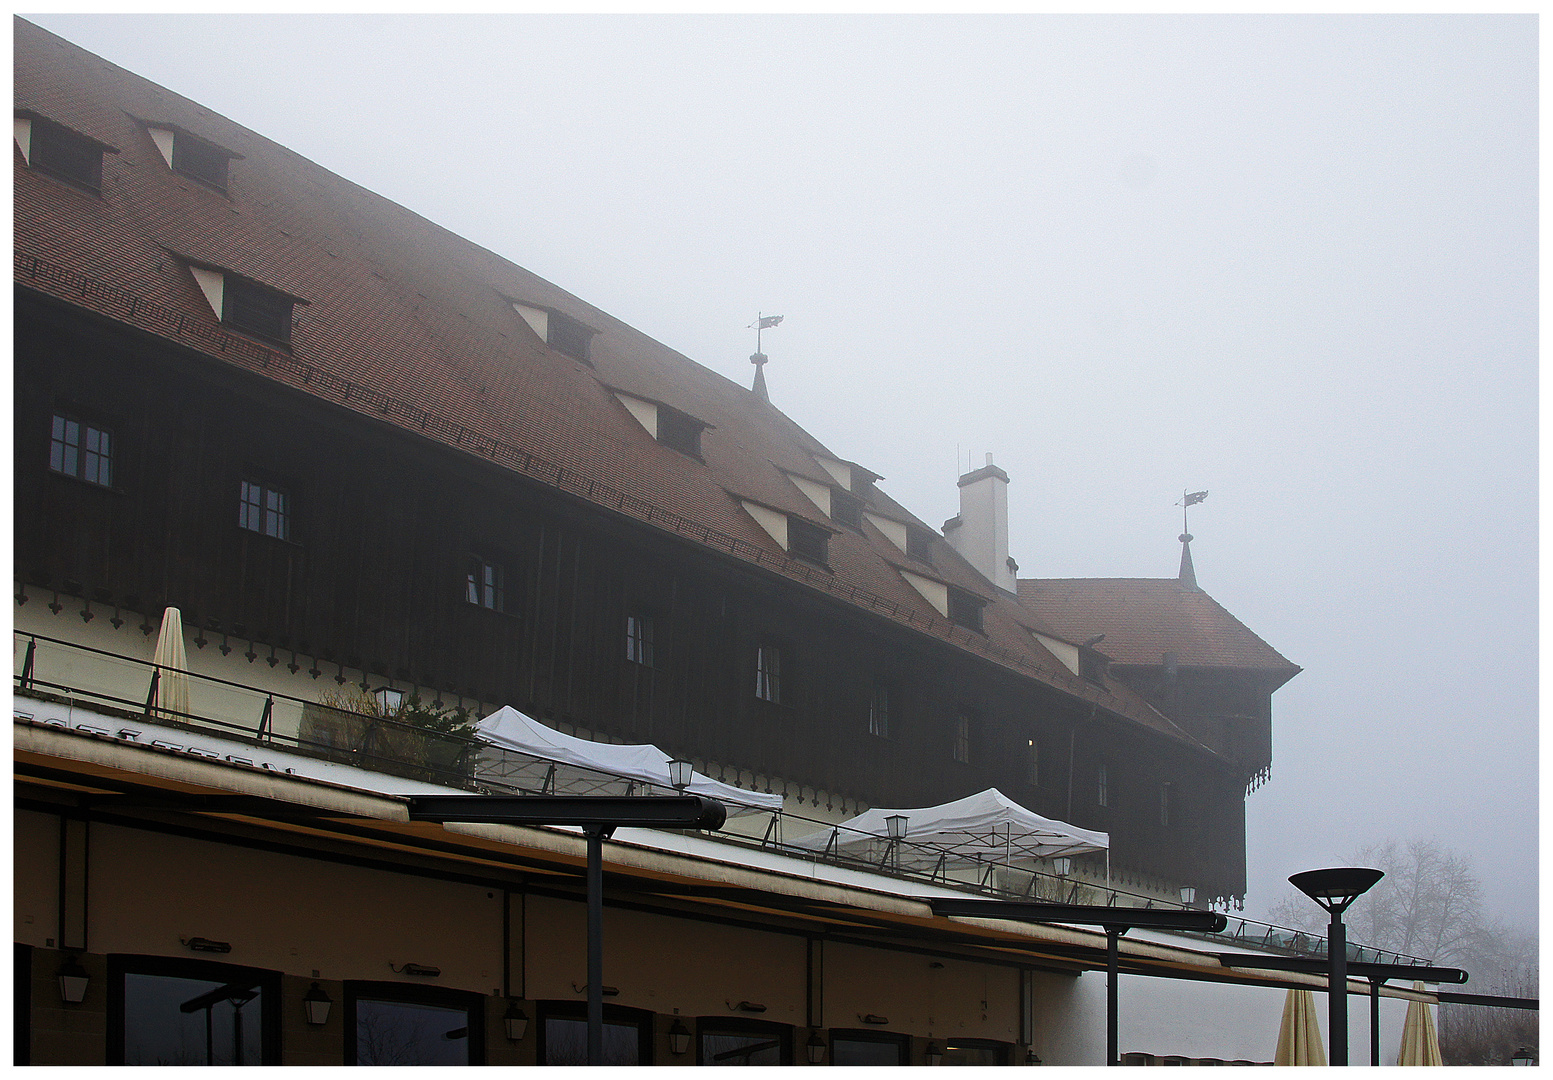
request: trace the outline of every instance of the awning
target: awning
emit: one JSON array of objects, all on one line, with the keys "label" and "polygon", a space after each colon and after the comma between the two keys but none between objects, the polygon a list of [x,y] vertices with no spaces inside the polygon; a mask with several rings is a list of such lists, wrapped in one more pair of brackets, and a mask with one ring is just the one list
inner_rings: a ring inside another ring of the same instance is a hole
[{"label": "awning", "polygon": [[[672,792],[668,770],[670,756],[652,744],[621,745],[597,742],[570,736],[545,726],[507,705],[479,722],[474,733],[477,738],[496,747],[552,763],[649,784]],[[711,779],[701,773],[693,773],[687,791],[719,800],[728,806],[730,815],[759,811],[781,811],[784,796],[746,790]],[[558,777],[553,784],[556,791],[569,790],[568,777]]]},{"label": "awning", "polygon": [[1104,851],[1109,847],[1108,833],[1087,830],[1039,816],[992,788],[962,799],[933,807],[909,809],[875,808],[826,830],[789,842],[789,846],[810,850],[837,850],[865,859],[877,856],[889,842],[888,817],[905,816],[904,833],[894,860],[902,867],[930,869],[941,863],[946,866],[995,863],[1005,864]]}]

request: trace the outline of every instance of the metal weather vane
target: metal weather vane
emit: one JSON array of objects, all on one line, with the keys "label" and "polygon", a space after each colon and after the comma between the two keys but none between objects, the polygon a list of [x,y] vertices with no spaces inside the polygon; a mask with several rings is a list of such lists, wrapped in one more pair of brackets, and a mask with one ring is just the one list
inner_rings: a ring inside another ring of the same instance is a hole
[{"label": "metal weather vane", "polygon": [[761,334],[764,329],[777,327],[785,317],[780,315],[766,316],[758,312],[756,322],[749,325],[757,331],[757,347],[755,353],[751,355],[750,360],[757,367],[757,371],[752,389],[763,400],[770,400],[766,389],[763,366],[768,360],[761,348]]},{"label": "metal weather vane", "polygon": [[1189,533],[1187,526],[1187,507],[1203,502],[1209,493],[1207,490],[1193,492],[1183,492],[1183,499],[1174,505],[1183,507],[1183,533]]}]

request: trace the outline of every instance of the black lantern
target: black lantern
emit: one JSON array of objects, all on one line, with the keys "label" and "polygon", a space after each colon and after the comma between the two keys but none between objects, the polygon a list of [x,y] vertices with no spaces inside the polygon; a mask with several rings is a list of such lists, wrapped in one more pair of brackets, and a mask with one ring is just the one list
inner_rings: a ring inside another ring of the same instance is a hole
[{"label": "black lantern", "polygon": [[668,761],[668,767],[671,786],[678,790],[683,791],[691,782],[693,771],[692,763],[687,760],[675,758]]},{"label": "black lantern", "polygon": [[521,1041],[527,1030],[529,1019],[525,1012],[519,1005],[517,999],[509,999],[503,1018],[506,1037],[513,1042]]},{"label": "black lantern", "polygon": [[1511,1058],[1511,1062],[1513,1066],[1529,1067],[1536,1064],[1536,1056],[1526,1047],[1521,1045]]},{"label": "black lantern", "polygon": [[925,1057],[927,1065],[932,1066],[937,1066],[941,1065],[944,1052],[942,1046],[935,1042],[929,1042],[926,1048]]},{"label": "black lantern", "polygon": [[80,964],[77,957],[70,956],[58,970],[58,979],[62,1001],[73,1004],[80,1004],[83,1000],[89,984],[89,975]]},{"label": "black lantern", "polygon": [[671,1053],[677,1056],[687,1053],[690,1045],[691,1033],[677,1017],[668,1032],[668,1040]]},{"label": "black lantern", "polygon": [[303,1001],[307,1023],[311,1025],[322,1025],[326,1023],[333,1000],[323,991],[319,983],[315,981],[304,996]]},{"label": "black lantern", "polygon": [[818,1065],[824,1060],[826,1045],[823,1039],[819,1036],[818,1032],[813,1032],[806,1043],[806,1051],[809,1064]]}]

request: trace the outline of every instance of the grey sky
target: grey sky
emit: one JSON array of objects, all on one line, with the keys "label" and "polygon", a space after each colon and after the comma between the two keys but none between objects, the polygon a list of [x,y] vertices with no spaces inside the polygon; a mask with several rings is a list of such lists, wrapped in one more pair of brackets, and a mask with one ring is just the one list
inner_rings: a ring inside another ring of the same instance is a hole
[{"label": "grey sky", "polygon": [[1252,915],[1280,896],[1288,873],[1339,862],[1365,842],[1426,835],[1475,854],[1493,912],[1529,924],[1537,905],[1537,25],[1534,17],[174,17],[43,15],[35,22],[219,112],[513,260],[746,386],[756,311],[787,316],[764,340],[772,400],[839,454],[884,474],[883,488],[933,525],[956,513],[956,465],[991,452],[1011,476],[1012,549],[1024,576],[1173,576],[1183,488],[1212,492],[1191,518],[1200,585],[1305,671],[1275,696],[1273,780],[1247,801]]}]

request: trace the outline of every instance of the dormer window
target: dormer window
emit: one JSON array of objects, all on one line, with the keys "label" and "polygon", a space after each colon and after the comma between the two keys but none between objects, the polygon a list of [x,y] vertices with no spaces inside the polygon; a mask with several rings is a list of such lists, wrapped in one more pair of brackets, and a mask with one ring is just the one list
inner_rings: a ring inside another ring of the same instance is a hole
[{"label": "dormer window", "polygon": [[911,558],[924,563],[931,563],[930,551],[931,537],[927,530],[908,525],[906,533],[906,554]]},{"label": "dormer window", "polygon": [[213,144],[179,133],[174,140],[173,146],[172,169],[223,192],[227,189],[228,177],[228,166],[232,155]]},{"label": "dormer window", "polygon": [[660,405],[657,411],[657,441],[684,454],[699,458],[701,454],[701,437],[705,425],[694,417],[669,407]]},{"label": "dormer window", "polygon": [[285,346],[290,346],[292,327],[292,312],[296,299],[280,291],[220,270],[191,266],[190,271],[222,323],[232,329]]},{"label": "dormer window", "polygon": [[29,167],[93,192],[100,192],[103,154],[107,147],[93,139],[53,122],[37,117],[16,117],[16,138]]},{"label": "dormer window", "polygon": [[862,526],[863,501],[854,495],[834,489],[831,494],[831,518],[838,523],[860,531]]},{"label": "dormer window", "polygon": [[552,350],[590,365],[590,343],[595,331],[575,319],[553,309],[537,307],[508,298],[514,309]]},{"label": "dormer window", "polygon": [[956,587],[948,586],[948,618],[956,624],[979,632],[983,631],[983,609],[986,603],[983,599]]},{"label": "dormer window", "polygon": [[829,533],[824,529],[800,518],[789,516],[788,521],[788,551],[793,557],[823,566],[827,564]]}]

